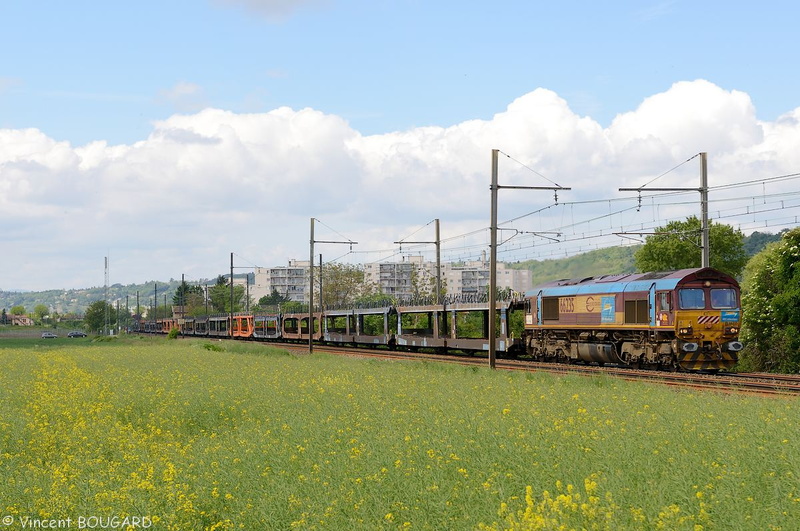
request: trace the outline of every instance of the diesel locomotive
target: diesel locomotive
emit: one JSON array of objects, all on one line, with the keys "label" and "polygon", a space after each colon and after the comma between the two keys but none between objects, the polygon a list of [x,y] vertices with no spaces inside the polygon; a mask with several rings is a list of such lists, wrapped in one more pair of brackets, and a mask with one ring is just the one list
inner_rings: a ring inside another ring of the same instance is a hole
[{"label": "diesel locomotive", "polygon": [[736,364],[739,352],[743,347],[738,338],[741,316],[739,284],[733,278],[711,267],[639,274],[613,275],[551,282],[541,285],[526,293],[524,341],[527,354],[534,359],[544,361],[616,364],[639,368],[700,371],[716,371],[730,369]]}]

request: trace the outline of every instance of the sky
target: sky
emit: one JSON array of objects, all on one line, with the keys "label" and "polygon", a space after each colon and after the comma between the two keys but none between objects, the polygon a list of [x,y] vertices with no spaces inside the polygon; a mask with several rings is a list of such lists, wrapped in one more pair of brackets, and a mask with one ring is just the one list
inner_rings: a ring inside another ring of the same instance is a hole
[{"label": "sky", "polygon": [[[310,219],[315,218],[315,258],[352,263],[403,260],[415,255],[434,258],[433,240],[433,219],[440,219],[443,261],[477,260],[489,249],[491,153],[499,149],[498,179],[501,186],[563,187],[559,190],[499,190],[500,261],[559,258],[602,247],[636,244],[660,225],[701,213],[698,192],[655,192],[646,188],[696,188],[701,185],[700,153],[707,153],[710,217],[748,234],[795,227],[800,210],[800,77],[797,67],[796,27],[800,6],[790,2],[590,1],[254,0],[183,0],[120,2],[34,0],[0,3],[0,290],[82,289],[104,285],[107,256],[109,284],[127,284],[176,278],[198,281],[229,272],[231,252],[237,273],[310,258]],[[618,190],[646,185],[641,193]]]}]

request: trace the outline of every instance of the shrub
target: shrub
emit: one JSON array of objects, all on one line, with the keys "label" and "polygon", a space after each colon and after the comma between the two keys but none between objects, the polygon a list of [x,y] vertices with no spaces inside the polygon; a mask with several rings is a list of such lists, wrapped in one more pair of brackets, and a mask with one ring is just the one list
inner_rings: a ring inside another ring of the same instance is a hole
[{"label": "shrub", "polygon": [[781,241],[769,245],[761,252],[752,258],[746,269],[742,286],[742,301],[743,311],[741,339],[747,346],[740,356],[742,369],[775,372],[796,372],[800,367],[800,335],[797,331],[800,326],[800,235],[800,228],[784,233]]}]

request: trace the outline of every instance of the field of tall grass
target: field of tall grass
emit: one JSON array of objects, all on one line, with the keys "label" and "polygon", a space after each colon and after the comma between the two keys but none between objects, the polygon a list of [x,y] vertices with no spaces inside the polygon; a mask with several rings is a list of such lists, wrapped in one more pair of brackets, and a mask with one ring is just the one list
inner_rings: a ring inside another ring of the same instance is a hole
[{"label": "field of tall grass", "polygon": [[322,354],[294,356],[263,345],[192,340],[167,341],[162,338],[95,343],[88,340],[32,340],[0,343],[0,515],[7,529],[21,529],[23,520],[89,517],[148,517],[153,529],[677,529],[795,529],[800,519],[800,401],[681,390],[608,378],[510,373],[424,362],[391,362],[334,357]]}]

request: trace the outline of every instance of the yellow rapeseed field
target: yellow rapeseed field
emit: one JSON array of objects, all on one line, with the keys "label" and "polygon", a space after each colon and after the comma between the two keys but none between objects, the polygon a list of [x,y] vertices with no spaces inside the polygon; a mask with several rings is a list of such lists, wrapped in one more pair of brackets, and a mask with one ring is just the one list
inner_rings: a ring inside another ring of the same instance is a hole
[{"label": "yellow rapeseed field", "polygon": [[559,377],[546,374],[515,374],[421,362],[386,362],[346,359],[324,355],[294,356],[259,344],[213,343],[192,340],[130,339],[113,343],[63,342],[0,349],[0,520],[7,529],[22,529],[34,522],[62,522],[64,527],[100,528],[185,530],[206,529],[545,529],[795,529],[800,517],[800,449],[797,400],[733,396],[618,381],[607,377]]}]

